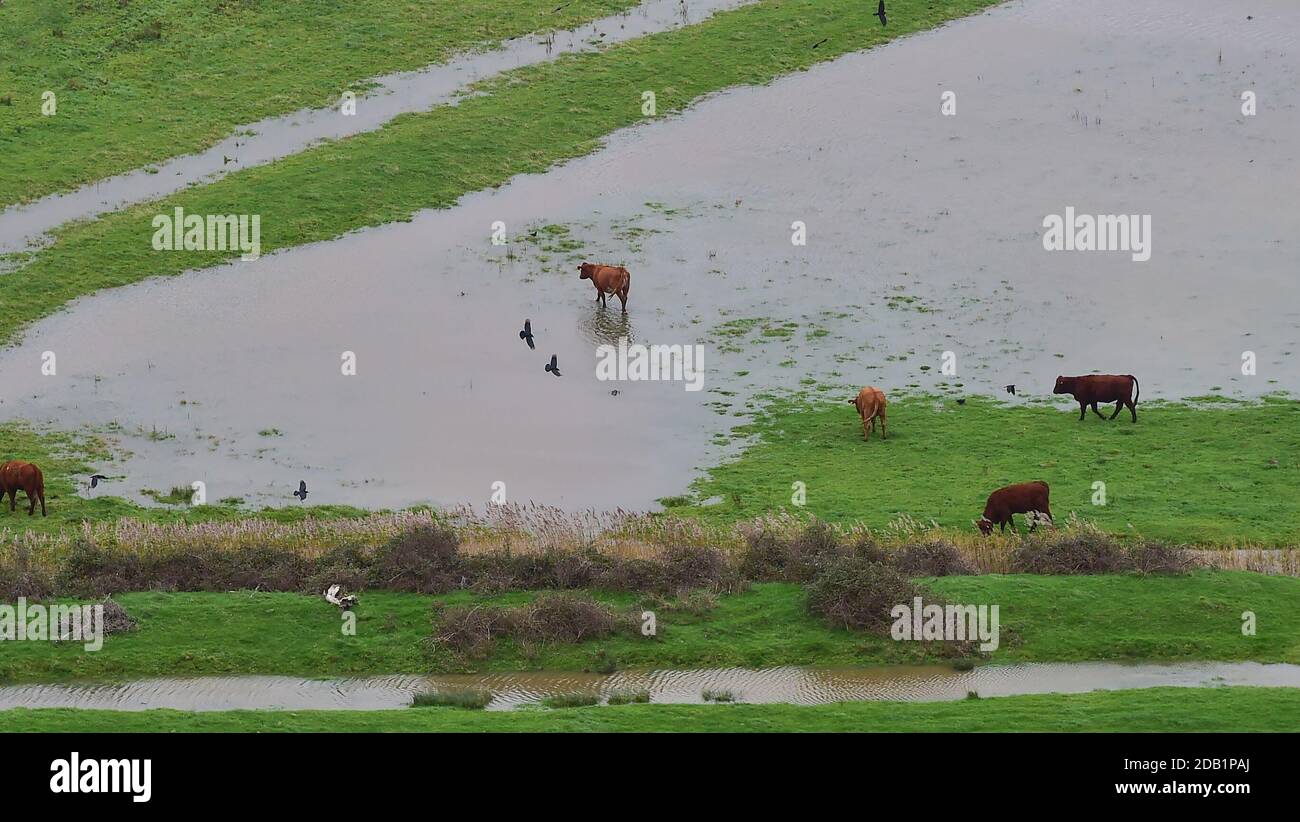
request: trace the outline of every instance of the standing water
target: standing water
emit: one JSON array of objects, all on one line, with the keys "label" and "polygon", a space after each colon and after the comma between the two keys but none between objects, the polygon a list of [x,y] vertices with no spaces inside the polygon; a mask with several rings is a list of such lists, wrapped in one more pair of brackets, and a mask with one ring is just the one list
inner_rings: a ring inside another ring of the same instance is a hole
[{"label": "standing water", "polygon": [[504,710],[542,702],[549,697],[578,694],[606,700],[612,695],[647,694],[651,703],[697,704],[705,701],[704,692],[724,695],[734,702],[766,704],[779,703],[808,705],[852,701],[937,701],[962,699],[974,692],[983,697],[1168,687],[1256,686],[1300,688],[1300,665],[1208,662],[1165,664],[1134,664],[1089,662],[984,666],[963,672],[940,666],[884,666],[864,668],[814,668],[798,667],[623,671],[608,676],[576,672],[531,672],[426,676],[404,675],[326,680],[273,676],[251,676],[151,679],[118,684],[40,684],[0,687],[0,710],[20,707],[125,710],[167,709],[201,711],[253,709],[276,710],[378,710],[408,707],[416,694],[434,691],[486,690],[492,695],[488,710]]}]

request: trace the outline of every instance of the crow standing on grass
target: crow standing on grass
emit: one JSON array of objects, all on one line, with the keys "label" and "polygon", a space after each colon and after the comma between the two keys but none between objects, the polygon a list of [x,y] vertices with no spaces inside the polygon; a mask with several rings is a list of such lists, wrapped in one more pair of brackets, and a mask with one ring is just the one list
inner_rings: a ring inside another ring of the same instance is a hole
[{"label": "crow standing on grass", "polygon": [[885,4],[884,0],[879,0],[876,16],[880,19],[882,26],[886,26],[887,22]]},{"label": "crow standing on grass", "polygon": [[305,502],[308,492],[305,480],[300,480],[299,486],[298,490],[294,492],[294,496],[299,498],[301,502]]}]

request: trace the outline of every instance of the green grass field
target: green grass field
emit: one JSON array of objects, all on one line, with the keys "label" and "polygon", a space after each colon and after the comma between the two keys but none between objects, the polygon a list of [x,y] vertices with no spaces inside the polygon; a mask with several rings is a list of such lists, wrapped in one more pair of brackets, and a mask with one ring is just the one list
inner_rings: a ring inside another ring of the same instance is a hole
[{"label": "green grass field", "polygon": [[[973,396],[961,407],[949,398],[917,397],[890,404],[890,439],[864,442],[854,410],[846,404],[817,401],[776,400],[736,434],[758,436],[735,460],[716,467],[694,489],[697,499],[720,498],[720,504],[693,506],[674,499],[670,514],[726,524],[790,506],[792,482],[805,482],[808,502],[802,511],[839,524],[863,521],[878,529],[903,514],[971,533],[990,490],[1014,482],[1040,478],[1051,484],[1053,512],[1063,522],[1072,512],[1115,534],[1211,545],[1300,545],[1300,406],[1298,401],[1271,396],[1259,402],[1197,404],[1142,403],[1139,422],[1078,420],[1073,412],[1048,405],[1012,406]],[[50,516],[45,519],[0,511],[0,527],[50,532],[75,526],[83,521],[135,517],[158,522],[228,520],[256,515],[276,519],[362,515],[364,511],[344,506],[287,506],[256,511],[212,502],[204,506],[141,507],[115,496],[110,482],[96,499],[82,499],[73,491],[96,468],[112,475],[110,447],[94,435],[36,431],[21,423],[0,424],[0,455],[36,461],[45,470]],[[1105,482],[1106,505],[1093,505],[1094,482]]]},{"label": "green grass field", "polygon": [[[213,674],[273,674],[315,677],[470,670],[580,670],[593,668],[602,652],[625,668],[883,664],[926,661],[921,645],[829,628],[807,612],[801,586],[772,583],[755,585],[748,592],[720,597],[716,609],[699,615],[676,611],[659,612],[657,638],[628,633],[574,645],[549,646],[530,657],[505,640],[488,660],[466,661],[426,650],[421,641],[432,633],[430,595],[363,592],[355,637],[342,635],[339,613],[316,596],[281,593],[131,593],[115,597],[141,624],[136,632],[110,636],[101,651],[87,654],[78,644],[37,642],[13,643],[0,658],[0,682],[117,679]],[[1199,572],[1186,577],[993,575],[939,578],[926,584],[952,602],[999,604],[1004,645],[990,657],[993,662],[1112,660],[1247,660],[1300,663],[1300,580],[1238,572]],[[517,593],[482,598],[464,592],[436,598],[448,603],[519,604],[535,594]],[[597,593],[602,600],[625,608],[641,607],[635,595]],[[1247,609],[1256,613],[1259,634],[1249,638],[1241,633],[1241,613]]]},{"label": "green grass field", "polygon": [[180,205],[190,214],[261,214],[262,252],[338,237],[350,230],[408,219],[420,209],[450,207],[465,193],[499,186],[517,174],[542,172],[558,163],[593,152],[608,133],[641,122],[642,91],[656,91],[658,117],[678,112],[706,94],[733,86],[757,84],[994,5],[994,0],[898,0],[888,30],[881,28],[861,0],[765,0],[683,29],[642,38],[595,53],[569,56],[488,79],[476,87],[484,94],[424,113],[403,115],[379,130],[316,147],[274,163],[234,173],[219,181],[189,188],[170,197],[57,229],[55,243],[39,252],[16,274],[0,278],[0,341],[11,341],[23,327],[87,293],[224,262],[237,255],[220,252],[159,253],[152,248],[152,217]]},{"label": "green grass field", "polygon": [[[336,104],[345,89],[360,92],[371,77],[445,61],[455,52],[538,31],[566,29],[632,7],[637,0],[512,0],[507,6],[486,0],[427,3],[394,3],[383,0],[317,0],[283,3],[254,0],[133,0],[7,0],[0,16],[0,41],[6,45],[0,71],[0,207],[49,194],[211,146],[241,126],[271,116]],[[53,116],[42,115],[42,93],[54,92],[58,108]]]},{"label": "green grass field", "polygon": [[[889,403],[889,439],[863,441],[860,421],[847,402],[777,400],[739,433],[760,438],[734,461],[715,468],[695,488],[699,499],[721,496],[721,504],[671,510],[720,522],[743,519],[790,506],[792,482],[806,483],[806,511],[831,522],[863,521],[877,528],[902,514],[971,532],[990,491],[1010,483],[1044,479],[1051,487],[1052,513],[1062,522],[1073,512],[1113,533],[1194,543],[1300,545],[1300,402],[1274,397],[1255,403],[1170,404],[1139,403],[1139,422],[1077,419],[1077,411],[1044,405],[1010,406],[975,396],[960,406],[951,398],[916,397]],[[1106,505],[1093,505],[1096,482],[1105,482]]]},{"label": "green grass field", "polygon": [[1208,689],[1163,688],[1070,695],[1039,695],[929,703],[867,702],[811,706],[771,705],[635,705],[501,712],[485,712],[450,707],[382,711],[226,712],[192,713],[162,710],[132,712],[56,709],[17,709],[0,712],[0,732],[460,732],[1134,732],[1291,732],[1300,726],[1300,697],[1291,689],[1233,687]]}]

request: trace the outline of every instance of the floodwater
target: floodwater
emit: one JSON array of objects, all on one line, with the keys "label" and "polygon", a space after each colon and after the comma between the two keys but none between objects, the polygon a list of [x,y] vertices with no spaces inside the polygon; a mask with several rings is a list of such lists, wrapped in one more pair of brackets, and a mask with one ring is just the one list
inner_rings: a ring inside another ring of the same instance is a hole
[{"label": "floodwater", "polygon": [[[1055,375],[1101,371],[1139,375],[1142,400],[1219,393],[1247,396],[1300,387],[1300,209],[1295,208],[1300,153],[1300,6],[1280,0],[1244,4],[1217,0],[1025,0],[756,88],[717,94],[682,115],[619,132],[592,156],[464,198],[458,206],[332,241],[86,298],[33,328],[22,345],[0,354],[0,416],[109,431],[132,455],[96,493],[127,494],[204,480],[209,501],[235,495],[254,503],[296,504],[289,493],[306,477],[315,501],[387,506],[486,502],[499,480],[508,498],[571,508],[642,508],[675,493],[727,450],[712,439],[746,418],[758,391],[798,389],[812,379],[843,387],[845,399],[861,385],[992,394],[1010,382],[1031,399],[1047,395]],[[689,393],[680,382],[600,381],[595,347],[622,336],[638,342],[705,346],[706,390]],[[1041,245],[1043,218],[1071,207],[1084,214],[1151,214],[1152,256],[1142,263],[1121,252],[1048,252]],[[598,307],[575,269],[582,258],[626,265],[632,273],[628,312]],[[489,242],[495,220],[506,224],[513,241],[504,249]],[[1242,116],[1240,95],[1246,88],[1258,94],[1258,115]],[[529,352],[517,335],[530,317],[539,349]],[[58,377],[40,375],[44,351],[57,352]],[[791,245],[792,222],[807,223],[807,246]],[[942,92],[956,92],[956,117],[940,114]],[[1258,375],[1241,374],[1242,352],[1256,352]],[[945,350],[956,355],[957,376],[939,376]],[[355,351],[357,376],[340,375],[340,357]],[[542,370],[555,353],[563,378]],[[723,323],[764,319],[757,329]]]},{"label": "floodwater", "polygon": [[297,153],[317,143],[377,129],[401,113],[424,111],[455,100],[470,84],[497,73],[687,25],[755,0],[648,0],[627,12],[606,17],[575,29],[513,39],[494,50],[460,54],[448,62],[373,78],[374,88],[358,95],[355,115],[341,116],[338,105],[323,109],[305,109],[238,128],[232,136],[199,153],[186,155],[26,204],[11,206],[0,212],[0,253],[18,251],[41,242],[44,233],[70,220],[85,219],[132,204],[162,197],[195,183],[211,181],[232,171],[263,164]]},{"label": "floodwater", "polygon": [[256,676],[151,679],[121,684],[43,684],[0,687],[0,710],[19,707],[124,710],[166,709],[201,711],[252,709],[307,710],[379,710],[407,707],[415,694],[429,691],[486,690],[493,695],[488,710],[504,710],[537,703],[551,696],[583,694],[606,700],[612,695],[648,693],[651,703],[700,704],[706,691],[729,694],[734,702],[751,703],[820,704],[851,701],[935,701],[963,699],[973,691],[983,697],[1167,687],[1259,686],[1300,688],[1300,665],[1281,664],[1198,662],[1159,665],[1089,662],[983,666],[962,673],[942,666],[889,666],[866,668],[805,668],[657,670],[619,672],[608,676],[566,672],[536,672],[418,677],[409,675],[327,680]]}]

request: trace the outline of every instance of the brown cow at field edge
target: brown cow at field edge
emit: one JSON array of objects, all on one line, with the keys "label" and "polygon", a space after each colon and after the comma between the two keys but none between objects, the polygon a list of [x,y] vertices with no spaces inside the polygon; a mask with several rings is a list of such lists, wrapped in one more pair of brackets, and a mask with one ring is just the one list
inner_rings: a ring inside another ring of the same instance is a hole
[{"label": "brown cow at field edge", "polygon": [[625,267],[588,263],[584,263],[579,267],[580,279],[590,279],[598,292],[597,302],[606,305],[606,294],[616,294],[619,298],[625,312],[630,283],[630,274]]},{"label": "brown cow at field edge", "polygon": [[1086,417],[1086,411],[1089,406],[1101,418],[1105,419],[1098,410],[1098,403],[1117,402],[1115,409],[1109,419],[1114,420],[1126,405],[1132,414],[1132,422],[1136,423],[1136,411],[1135,407],[1140,391],[1137,379],[1132,375],[1086,375],[1072,377],[1058,376],[1054,390],[1055,394],[1070,393],[1080,404],[1080,422]]},{"label": "brown cow at field edge", "polygon": [[[983,515],[976,523],[982,533],[986,535],[991,533],[995,525],[999,525],[1004,533],[1009,523],[1015,532],[1014,514],[1036,512],[1046,516],[1049,522],[1052,520],[1049,503],[1050,488],[1046,482],[1035,481],[1007,486],[994,491],[988,498]],[[1037,524],[1031,523],[1031,531]]]},{"label": "brown cow at field edge", "polygon": [[883,391],[873,386],[868,386],[861,389],[857,397],[848,401],[856,407],[862,421],[864,440],[869,440],[870,433],[875,427],[876,419],[880,422],[882,439],[886,439],[886,410],[887,402]]},{"label": "brown cow at field edge", "polygon": [[12,460],[0,465],[0,502],[6,492],[9,496],[12,513],[16,508],[16,492],[22,489],[26,494],[30,503],[29,508],[29,516],[33,515],[37,500],[39,499],[43,517],[47,515],[45,502],[43,476],[39,467],[32,463],[16,460]]}]

